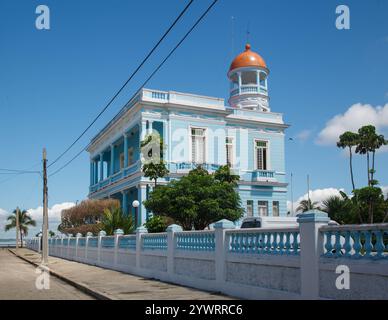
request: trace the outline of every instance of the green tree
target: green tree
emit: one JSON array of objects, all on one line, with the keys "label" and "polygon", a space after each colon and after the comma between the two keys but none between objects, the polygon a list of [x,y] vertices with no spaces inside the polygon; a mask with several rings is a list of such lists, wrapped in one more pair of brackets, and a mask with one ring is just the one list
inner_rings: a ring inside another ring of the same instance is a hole
[{"label": "green tree", "polygon": [[54,233],[51,229],[49,232],[49,237],[54,237],[56,235],[55,232]]},{"label": "green tree", "polygon": [[28,230],[30,226],[36,226],[36,221],[31,218],[31,217],[26,210],[21,210],[17,211],[17,209],[15,209],[12,214],[7,217],[8,224],[6,224],[4,230],[7,231],[12,230],[10,229],[16,228],[16,215],[19,211],[18,215],[19,221],[19,230],[21,241],[21,246],[23,246],[23,236],[27,236],[28,234]]},{"label": "green tree", "polygon": [[233,174],[229,165],[226,165],[222,166],[215,172],[214,177],[217,180],[223,182],[230,183],[234,185],[236,185],[240,178],[240,176],[238,175]]},{"label": "green tree", "polygon": [[[165,146],[162,139],[158,133],[152,133],[147,135],[143,141],[142,140],[141,145],[143,156],[148,159],[143,163],[142,169],[144,176],[154,181],[155,189],[157,186],[157,180],[164,177],[170,173],[167,167],[166,163],[163,159],[163,153]],[[159,148],[159,154],[155,154],[154,150],[158,151]]]},{"label": "green tree", "polygon": [[329,217],[337,222],[341,224],[345,224],[354,223],[354,219],[352,213],[352,204],[349,199],[345,199],[341,196],[331,196],[322,202],[321,210],[327,212]]},{"label": "green tree", "polygon": [[200,166],[195,169],[190,171],[188,175],[178,180],[174,180],[170,182],[165,186],[160,186],[151,193],[148,200],[143,202],[146,208],[155,214],[169,217],[182,226],[184,230],[203,230],[212,223],[222,219],[228,219],[234,221],[238,219],[243,215],[243,211],[240,198],[234,187],[234,183],[224,181],[221,177],[221,171],[225,169],[220,169],[214,174],[210,174]]},{"label": "green tree", "polygon": [[147,229],[149,233],[152,233],[165,232],[167,227],[167,219],[165,216],[161,216],[155,215],[148,219],[147,221],[144,225]]},{"label": "green tree", "polygon": [[348,131],[339,136],[339,140],[337,143],[337,147],[342,148],[348,148],[349,150],[349,157],[350,173],[351,177],[352,189],[353,191],[355,188],[354,177],[353,173],[352,158],[352,148],[357,145],[359,137],[358,134]]},{"label": "green tree", "polygon": [[104,210],[104,215],[101,222],[102,226],[102,230],[104,230],[107,235],[113,235],[116,229],[123,229],[124,234],[128,234],[134,232],[134,224],[132,216],[124,214],[121,208],[113,207],[114,208]]},{"label": "green tree", "polygon": [[320,209],[319,205],[318,207],[318,202],[312,202],[311,199],[307,199],[309,200],[302,200],[300,201],[298,206],[296,209],[297,212],[305,212],[307,211],[316,209]]}]

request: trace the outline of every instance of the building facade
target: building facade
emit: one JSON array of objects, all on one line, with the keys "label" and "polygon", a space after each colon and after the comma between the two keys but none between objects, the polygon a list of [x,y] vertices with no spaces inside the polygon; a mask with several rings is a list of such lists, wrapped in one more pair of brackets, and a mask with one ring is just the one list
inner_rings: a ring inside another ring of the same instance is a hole
[{"label": "building facade", "polygon": [[[238,189],[245,212],[245,216],[285,216],[287,211],[286,200],[287,187],[285,169],[284,144],[284,132],[288,125],[284,123],[282,114],[272,112],[270,108],[267,81],[269,70],[261,56],[251,50],[247,43],[245,50],[233,60],[227,75],[230,83],[230,97],[226,106],[224,99],[177,92],[142,89],[92,140],[87,149],[90,154],[90,183],[89,198],[95,199],[110,198],[119,199],[125,212],[134,216],[137,226],[142,225],[150,215],[142,203],[152,190],[153,182],[143,176],[140,147],[140,143],[148,133],[156,132],[160,134],[166,147],[163,151],[163,158],[167,163],[170,174],[159,182],[162,184],[185,175],[199,163],[211,173],[222,165],[229,164],[235,173],[240,175]],[[132,206],[133,200],[138,200],[141,204],[137,209]]]}]

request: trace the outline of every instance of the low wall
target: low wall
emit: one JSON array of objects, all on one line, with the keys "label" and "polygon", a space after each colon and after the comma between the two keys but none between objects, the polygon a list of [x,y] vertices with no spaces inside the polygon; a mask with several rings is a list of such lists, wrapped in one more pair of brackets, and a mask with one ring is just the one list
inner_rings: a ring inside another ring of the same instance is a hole
[{"label": "low wall", "polygon": [[[181,227],[174,225],[170,226],[165,233],[148,234],[144,228],[138,228],[136,235],[123,235],[118,232],[115,236],[81,237],[49,238],[49,255],[142,276],[211,291],[224,293],[238,298],[255,299],[388,299],[388,225],[346,226],[328,226],[325,219],[319,219],[320,213],[313,213],[300,219],[300,227],[268,229],[233,229],[233,224],[227,221],[216,222],[214,231],[181,231]],[[26,243],[30,249],[39,250],[41,238],[33,238]]]}]

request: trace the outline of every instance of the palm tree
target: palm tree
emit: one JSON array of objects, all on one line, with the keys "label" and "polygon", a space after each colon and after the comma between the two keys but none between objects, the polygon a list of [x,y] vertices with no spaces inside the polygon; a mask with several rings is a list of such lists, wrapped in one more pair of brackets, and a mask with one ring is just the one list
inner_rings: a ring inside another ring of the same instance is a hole
[{"label": "palm tree", "polygon": [[333,220],[337,221],[341,224],[349,223],[351,221],[348,221],[347,217],[352,214],[351,213],[351,202],[339,196],[330,196],[330,197],[326,199],[322,202],[322,206],[321,210],[327,212],[329,217]]},{"label": "palm tree", "polygon": [[27,236],[28,234],[28,230],[29,226],[36,226],[36,221],[31,218],[31,217],[26,210],[20,210],[14,209],[13,214],[8,216],[6,220],[10,222],[5,226],[5,231],[8,231],[14,228],[16,228],[16,215],[19,211],[18,215],[19,221],[19,229],[21,240],[21,246],[23,246],[23,236]]},{"label": "palm tree", "polygon": [[309,200],[302,200],[299,202],[299,206],[296,209],[297,212],[305,212],[311,210],[318,209],[319,211],[320,207],[318,206],[318,202],[312,202],[311,199],[307,199]]},{"label": "palm tree", "polygon": [[128,234],[134,231],[134,224],[132,216],[124,214],[121,208],[113,207],[110,209],[104,209],[104,215],[102,219],[102,228],[106,233],[108,235],[113,235],[116,229],[123,229],[124,234]]},{"label": "palm tree", "polygon": [[344,148],[348,148],[349,150],[349,159],[350,169],[351,179],[353,190],[355,189],[354,177],[353,173],[352,160],[352,147],[356,146],[358,142],[359,137],[358,134],[348,131],[339,136],[339,140],[337,143],[337,147],[344,149]]}]

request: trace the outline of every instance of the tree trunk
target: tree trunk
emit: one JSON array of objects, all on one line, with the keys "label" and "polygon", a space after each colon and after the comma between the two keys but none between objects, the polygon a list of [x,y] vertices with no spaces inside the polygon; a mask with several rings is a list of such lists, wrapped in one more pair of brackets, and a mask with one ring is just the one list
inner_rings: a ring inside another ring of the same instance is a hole
[{"label": "tree trunk", "polygon": [[375,159],[375,151],[373,151],[372,154],[372,169],[371,176],[371,180],[374,180],[374,175]]},{"label": "tree trunk", "polygon": [[19,227],[20,231],[19,229],[20,237],[20,241],[21,239],[20,243],[20,247],[23,248],[23,234],[21,229]]},{"label": "tree trunk", "polygon": [[155,183],[154,184],[154,188],[158,187],[157,186],[157,179],[154,179]]},{"label": "tree trunk", "polygon": [[352,191],[355,190],[354,175],[353,176],[352,161],[352,152],[351,147],[349,147],[350,159],[350,171],[351,177],[352,187],[353,187]]},{"label": "tree trunk", "polygon": [[368,186],[370,186],[370,175],[369,166],[370,168],[369,161],[370,163],[369,158],[369,152],[366,153],[367,157],[367,165],[368,181]]}]

